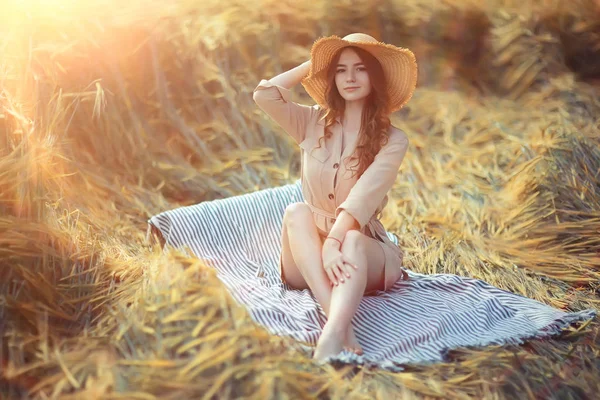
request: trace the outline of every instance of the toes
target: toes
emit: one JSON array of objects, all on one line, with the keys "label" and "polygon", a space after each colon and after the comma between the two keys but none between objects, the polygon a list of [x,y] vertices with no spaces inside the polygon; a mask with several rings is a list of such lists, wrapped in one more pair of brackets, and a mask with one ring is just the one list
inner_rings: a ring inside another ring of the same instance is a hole
[{"label": "toes", "polygon": [[363,350],[360,348],[348,346],[345,346],[344,349],[346,351],[352,352],[358,355],[362,355],[363,354]]}]

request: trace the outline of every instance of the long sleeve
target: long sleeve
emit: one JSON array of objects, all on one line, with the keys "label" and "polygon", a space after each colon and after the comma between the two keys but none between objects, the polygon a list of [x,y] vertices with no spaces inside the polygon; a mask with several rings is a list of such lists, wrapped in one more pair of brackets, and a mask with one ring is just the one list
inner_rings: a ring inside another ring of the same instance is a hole
[{"label": "long sleeve", "polygon": [[353,216],[359,224],[361,229],[366,225],[375,213],[394,183],[398,172],[408,148],[409,142],[407,136],[399,130],[400,134],[391,136],[388,143],[381,149],[370,166],[364,172],[350,191],[346,199],[337,208],[335,214],[337,218],[343,209]]},{"label": "long sleeve", "polygon": [[296,103],[291,100],[291,91],[281,86],[274,84],[267,80],[263,79],[253,91],[253,99],[258,106],[275,121],[299,144],[305,139],[305,134],[308,122],[315,111],[314,107],[303,105]]}]

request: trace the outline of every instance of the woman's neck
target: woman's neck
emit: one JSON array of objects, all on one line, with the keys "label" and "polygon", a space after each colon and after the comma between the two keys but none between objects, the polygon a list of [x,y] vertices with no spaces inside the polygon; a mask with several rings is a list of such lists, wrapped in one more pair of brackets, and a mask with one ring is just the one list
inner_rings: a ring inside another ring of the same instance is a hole
[{"label": "woman's neck", "polygon": [[342,125],[345,131],[352,133],[358,132],[361,126],[361,122],[362,114],[364,106],[364,102],[346,102],[344,114],[342,118]]}]

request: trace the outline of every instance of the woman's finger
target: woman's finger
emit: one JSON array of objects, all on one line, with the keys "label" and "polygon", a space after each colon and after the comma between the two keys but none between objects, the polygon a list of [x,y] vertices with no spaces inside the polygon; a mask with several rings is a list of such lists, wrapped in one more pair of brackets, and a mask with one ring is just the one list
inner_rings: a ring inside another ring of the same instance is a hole
[{"label": "woman's finger", "polygon": [[343,264],[344,268],[344,272],[347,278],[350,278],[354,271],[351,264],[345,263]]},{"label": "woman's finger", "polygon": [[336,264],[336,261],[331,261],[327,266],[327,274],[329,277],[329,279],[334,286],[339,284],[339,278],[337,275],[337,270],[338,268]]},{"label": "woman's finger", "polygon": [[341,281],[339,271],[339,266],[337,265],[337,261],[333,261],[331,264],[331,268],[330,270],[333,277],[333,281],[335,286],[339,285],[340,281]]},{"label": "woman's finger", "polygon": [[340,259],[336,264],[334,268],[334,271],[337,277],[341,283],[344,283],[345,282],[343,266],[343,263]]},{"label": "woman's finger", "polygon": [[343,258],[344,262],[349,265],[352,266],[356,271],[358,268],[354,263],[353,261],[348,258],[348,257],[344,255]]},{"label": "woman's finger", "polygon": [[349,266],[341,259],[340,260],[338,263],[339,268],[340,272],[344,278],[348,279],[350,276]]},{"label": "woman's finger", "polygon": [[329,265],[324,268],[327,275],[332,285],[337,285],[337,280],[333,272],[333,268],[329,267]]}]

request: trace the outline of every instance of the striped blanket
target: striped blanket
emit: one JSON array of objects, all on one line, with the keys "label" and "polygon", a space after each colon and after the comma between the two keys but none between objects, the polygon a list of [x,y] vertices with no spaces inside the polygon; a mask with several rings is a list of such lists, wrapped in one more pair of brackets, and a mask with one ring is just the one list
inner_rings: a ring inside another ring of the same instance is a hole
[{"label": "striped blanket", "polygon": [[[451,274],[426,275],[409,271],[409,281],[398,281],[388,292],[378,292],[373,296],[364,297],[352,322],[358,339],[365,353],[361,356],[345,351],[327,361],[359,364],[397,371],[403,370],[402,364],[426,364],[443,361],[449,350],[460,347],[521,343],[525,340],[543,338],[559,334],[563,328],[574,322],[593,318],[597,312],[592,309],[575,312],[564,312],[529,298],[500,289],[480,280]],[[247,308],[252,318],[274,335],[285,335],[314,346],[327,318],[309,290],[294,290],[282,282],[278,273],[278,257],[281,250],[280,235],[284,211],[287,205],[302,200],[300,181],[296,183],[224,199],[205,202],[160,213],[150,218],[148,229],[156,233],[168,250],[171,246],[180,249],[187,248],[217,270],[217,275],[236,300]],[[387,234],[397,244],[397,239],[392,233]]]}]

